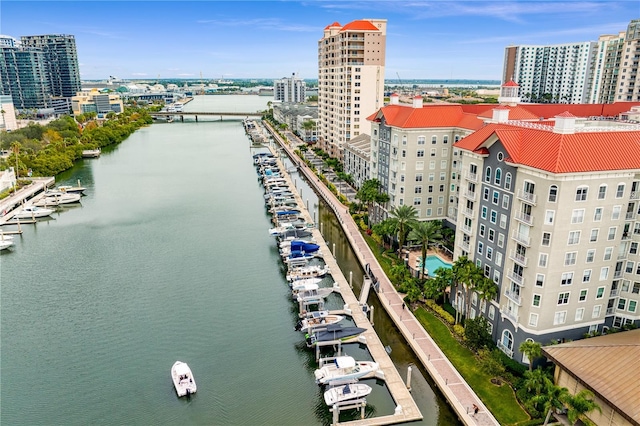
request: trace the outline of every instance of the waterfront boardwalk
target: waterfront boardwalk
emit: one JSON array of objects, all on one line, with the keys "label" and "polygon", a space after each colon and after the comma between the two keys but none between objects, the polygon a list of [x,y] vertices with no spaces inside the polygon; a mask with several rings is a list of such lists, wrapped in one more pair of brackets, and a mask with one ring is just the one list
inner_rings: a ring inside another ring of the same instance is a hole
[{"label": "waterfront boardwalk", "polygon": [[[396,290],[384,272],[374,256],[348,210],[326,186],[321,184],[313,172],[293,151],[269,125],[265,123],[274,138],[286,152],[316,192],[334,211],[352,247],[362,266],[369,265],[370,272],[378,281],[377,294],[382,304],[414,352],[464,424],[469,425],[499,425],[498,422],[448,359],[415,317],[405,306],[402,297]],[[479,406],[479,412],[474,415],[473,404]]]},{"label": "waterfront boardwalk", "polygon": [[[379,364],[379,369],[384,373],[384,380],[396,404],[396,412],[392,415],[375,417],[340,423],[342,425],[360,426],[377,425],[386,425],[416,421],[423,418],[411,394],[394,365],[369,320],[364,312],[349,283],[340,269],[335,258],[328,247],[320,231],[315,227],[312,231],[313,236],[320,246],[320,251],[335,283],[339,285],[341,295],[344,301],[346,309],[357,326],[367,330],[362,334],[366,340],[367,347],[374,361]],[[298,192],[294,191],[295,197],[307,223],[313,222],[309,212],[304,206],[302,198]],[[291,188],[296,188],[288,173],[283,175]],[[281,170],[287,169],[281,162],[279,166]],[[356,341],[361,342],[360,337]]]},{"label": "waterfront boardwalk", "polygon": [[30,204],[29,200],[33,199],[35,196],[44,191],[55,183],[55,177],[46,177],[44,178],[31,178],[33,182],[29,185],[22,188],[15,194],[13,193],[0,201],[0,226],[7,225],[16,225],[16,223],[11,221],[18,208],[24,204]]}]

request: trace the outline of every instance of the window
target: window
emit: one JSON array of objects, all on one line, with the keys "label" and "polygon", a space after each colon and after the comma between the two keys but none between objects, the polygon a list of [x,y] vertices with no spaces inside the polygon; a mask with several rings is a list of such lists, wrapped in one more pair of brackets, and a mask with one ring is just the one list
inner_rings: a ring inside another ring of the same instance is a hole
[{"label": "window", "polygon": [[491,182],[491,176],[492,172],[491,167],[487,167],[485,171],[485,182]]},{"label": "window", "polygon": [[488,208],[484,206],[483,206],[481,210],[481,217],[486,220],[488,212]]},{"label": "window", "polygon": [[485,230],[486,228],[484,224],[481,224],[479,228],[479,235],[482,237],[486,236],[485,235]]},{"label": "window", "polygon": [[604,295],[605,289],[605,287],[598,287],[597,290],[596,295],[596,299],[602,299]]},{"label": "window", "polygon": [[588,269],[583,271],[583,277],[582,282],[585,283],[589,282],[591,277],[591,274],[592,270],[590,269]]},{"label": "window", "polygon": [[510,173],[506,173],[505,178],[505,189],[510,190],[511,188],[512,177]]},{"label": "window", "polygon": [[508,209],[509,207],[509,203],[510,199],[509,195],[503,194],[502,204],[502,208],[504,209]]},{"label": "window", "polygon": [[607,240],[613,240],[615,239],[617,227],[610,227],[608,231],[608,233]]},{"label": "window", "polygon": [[612,255],[613,247],[609,247],[605,248],[605,251],[603,260],[607,261],[611,260]]},{"label": "window", "polygon": [[584,217],[584,209],[573,209],[572,214],[571,223],[574,224],[583,223]]},{"label": "window", "polygon": [[586,301],[587,297],[588,291],[587,289],[584,289],[580,291],[579,298],[579,302],[583,302]]},{"label": "window", "polygon": [[557,187],[556,185],[552,185],[551,187],[550,185],[549,192],[548,201],[550,202],[554,202],[554,204],[557,200]]},{"label": "window", "polygon": [[627,261],[625,271],[627,273],[633,273],[634,268],[635,264],[635,262],[631,261]]},{"label": "window", "polygon": [[478,242],[478,244],[477,253],[481,255],[483,254],[483,248],[484,246],[482,242]]},{"label": "window", "polygon": [[414,198],[413,206],[417,206],[421,205],[421,200],[423,199],[419,198]]},{"label": "window", "polygon": [[546,267],[547,265],[548,258],[548,254],[544,253],[540,253],[539,256],[539,261],[538,263],[539,267]]},{"label": "window", "polygon": [[553,210],[546,210],[545,215],[545,224],[553,224],[554,220],[555,211]]},{"label": "window", "polygon": [[443,138],[443,144],[447,144],[448,142],[448,135],[444,135]]},{"label": "window", "polygon": [[621,210],[621,206],[619,205],[615,205],[617,206],[613,206],[611,220],[617,220],[620,218]]},{"label": "window", "polygon": [[639,245],[638,242],[631,242],[629,252],[630,255],[635,255],[638,253],[638,249]]},{"label": "window", "polygon": [[587,251],[586,262],[587,263],[591,263],[594,261],[596,249],[592,249]]},{"label": "window", "polygon": [[490,192],[489,188],[484,188],[483,191],[483,199],[486,201],[488,201]]},{"label": "window", "polygon": [[504,246],[505,239],[505,235],[501,233],[499,233],[498,238],[498,247],[503,248]]},{"label": "window", "polygon": [[629,300],[628,309],[627,309],[628,311],[633,313],[636,312],[637,301],[633,300]]},{"label": "window", "polygon": [[624,184],[620,184],[617,186],[616,197],[617,198],[622,198],[624,194],[625,186]]},{"label": "window", "polygon": [[431,142],[432,144],[436,144],[437,142],[437,136],[432,136]]},{"label": "window", "polygon": [[505,353],[510,356],[512,355],[513,347],[513,338],[511,332],[508,330],[504,330],[502,334],[501,343],[499,346]]},{"label": "window", "polygon": [[539,294],[534,294],[533,297],[532,302],[532,306],[537,307],[539,307],[541,302],[541,295]]},{"label": "window", "polygon": [[500,272],[498,270],[494,270],[493,279],[494,283],[499,284],[500,280]]},{"label": "window", "polygon": [[550,245],[551,233],[545,232],[544,231],[542,238],[541,246],[548,246]]},{"label": "window", "polygon": [[500,222],[499,224],[500,228],[505,229],[507,224],[507,217],[505,214],[501,214],[500,217]]},{"label": "window", "polygon": [[423,175],[421,174],[416,174],[415,179],[416,182],[422,182],[423,180]]},{"label": "window", "polygon": [[561,285],[570,285],[572,284],[573,276],[573,272],[563,272],[561,276]]},{"label": "window", "polygon": [[497,222],[497,212],[495,210],[491,210],[491,215],[490,219],[491,223],[496,224]]},{"label": "window", "polygon": [[587,199],[587,195],[588,187],[578,187],[576,191],[575,201],[584,201]]},{"label": "window", "polygon": [[592,318],[596,318],[600,317],[602,305],[596,305],[593,307],[592,314]]},{"label": "window", "polygon": [[598,195],[598,199],[600,200],[605,199],[606,195],[607,185],[600,185]]},{"label": "window", "polygon": [[[418,170],[423,170],[424,168],[424,162],[422,161],[416,161],[416,164],[415,169]],[[407,163],[403,162],[401,164],[401,170],[405,170],[406,168],[406,164]]]},{"label": "window", "polygon": [[416,186],[414,189],[414,193],[418,194],[421,193],[422,193],[422,187],[420,186]]},{"label": "window", "polygon": [[495,307],[492,305],[490,305],[488,312],[488,317],[493,320],[495,316]]},{"label": "window", "polygon": [[486,258],[490,260],[492,259],[493,255],[493,250],[492,248],[488,246],[486,249]]},{"label": "window", "polygon": [[627,299],[621,298],[618,301],[617,309],[622,310],[623,310],[627,307],[626,306]]},{"label": "window", "polygon": [[595,209],[594,214],[594,218],[593,220],[597,222],[597,221],[601,221],[603,209],[600,207],[599,207]]},{"label": "window", "polygon": [[503,255],[500,251],[496,252],[495,263],[497,266],[501,266],[502,264]]},{"label": "window", "polygon": [[576,310],[575,317],[575,321],[582,321],[584,314],[584,308],[579,308]]},{"label": "window", "polygon": [[493,191],[492,202],[493,204],[498,205],[499,201],[499,192],[497,191]]},{"label": "window", "polygon": [[543,287],[544,283],[545,276],[542,274],[537,274],[536,277],[536,281],[535,285],[538,287]]},{"label": "window", "polygon": [[568,304],[570,293],[571,292],[563,292],[558,294],[558,305]]},{"label": "window", "polygon": [[529,326],[533,327],[537,327],[538,318],[538,314],[532,313],[531,312],[529,319]]},{"label": "window", "polygon": [[490,227],[488,234],[488,240],[491,242],[493,242],[495,238],[495,230],[491,228]]},{"label": "window", "polygon": [[497,168],[495,172],[494,181],[495,185],[501,185],[501,180],[502,172],[500,168]]},{"label": "window", "polygon": [[567,266],[575,265],[577,256],[577,252],[569,252],[565,253],[565,258],[564,265]]},{"label": "window", "polygon": [[569,234],[568,243],[566,244],[571,245],[579,244],[581,231],[570,231]]},{"label": "window", "polygon": [[600,276],[600,280],[602,281],[607,279],[608,277],[609,267],[602,267],[601,269]]},{"label": "window", "polygon": [[596,228],[591,230],[590,238],[590,242],[597,242],[599,229]]},{"label": "window", "polygon": [[634,282],[632,289],[632,294],[640,294],[640,282]]},{"label": "window", "polygon": [[424,150],[418,150],[416,154],[417,157],[424,157]]},{"label": "window", "polygon": [[423,136],[418,136],[417,140],[417,144],[420,145],[424,145],[425,143],[425,139],[427,139]]},{"label": "window", "polygon": [[567,311],[559,311],[561,312],[556,312],[554,316],[554,320],[553,324],[555,325],[564,324],[566,321],[566,317]]}]

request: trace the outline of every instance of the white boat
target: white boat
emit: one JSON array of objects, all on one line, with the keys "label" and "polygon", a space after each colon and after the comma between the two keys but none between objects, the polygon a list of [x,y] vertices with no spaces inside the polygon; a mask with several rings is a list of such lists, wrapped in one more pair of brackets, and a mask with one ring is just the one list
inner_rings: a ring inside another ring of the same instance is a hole
[{"label": "white boat", "polygon": [[325,402],[328,406],[332,406],[337,403],[357,399],[364,398],[372,392],[372,388],[366,384],[360,383],[353,383],[340,386],[333,387],[324,392],[324,398]]},{"label": "white boat", "polygon": [[3,250],[7,249],[12,246],[14,245],[13,241],[9,240],[0,240],[0,251]]},{"label": "white boat", "polygon": [[370,361],[356,361],[353,357],[347,356],[341,356],[337,357],[321,359],[319,368],[314,371],[316,382],[320,385],[326,385],[337,381],[356,380],[374,374],[378,369],[378,363]]},{"label": "white boat", "polygon": [[12,217],[15,219],[31,219],[40,218],[44,217],[49,216],[53,213],[52,209],[37,207],[39,206],[25,206]]},{"label": "white boat", "polygon": [[296,325],[295,329],[298,331],[306,332],[312,329],[318,329],[331,324],[336,324],[343,320],[344,316],[334,314],[330,314],[326,311],[314,311],[306,313],[305,317],[299,321]]},{"label": "white boat", "polygon": [[80,202],[81,194],[77,193],[68,193],[60,191],[48,191],[44,193],[44,197],[37,201],[32,204],[39,207],[55,206]]},{"label": "white boat", "polygon": [[319,289],[317,285],[313,285],[316,287],[308,290],[301,291],[297,293],[294,297],[296,301],[304,303],[317,303],[323,300],[332,293],[334,292],[334,287],[324,287]]},{"label": "white boat", "polygon": [[324,266],[314,265],[308,265],[306,266],[293,268],[288,271],[286,278],[289,281],[293,281],[301,279],[317,277],[321,277],[329,273],[329,267],[325,265]]},{"label": "white boat", "polygon": [[80,185],[80,180],[78,180],[77,185],[78,186],[66,185],[62,185],[57,188],[59,191],[67,193],[76,193],[81,194],[83,195],[86,188]]},{"label": "white boat", "polygon": [[82,153],[82,157],[85,158],[96,158],[100,156],[101,152],[102,151],[98,148],[99,149],[87,150],[83,150]]},{"label": "white boat", "polygon": [[178,396],[188,396],[196,392],[197,388],[195,380],[189,366],[185,363],[177,360],[171,368],[171,376]]}]

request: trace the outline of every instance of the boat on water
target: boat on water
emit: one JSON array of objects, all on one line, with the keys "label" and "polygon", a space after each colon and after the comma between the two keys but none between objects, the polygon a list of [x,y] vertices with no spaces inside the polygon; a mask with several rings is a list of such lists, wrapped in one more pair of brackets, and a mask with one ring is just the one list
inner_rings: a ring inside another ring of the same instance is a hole
[{"label": "boat on water", "polygon": [[295,330],[303,332],[307,332],[311,329],[317,329],[325,327],[329,325],[336,324],[343,320],[344,316],[334,314],[330,314],[325,310],[323,311],[314,311],[306,313],[304,318],[298,321],[295,327]]},{"label": "boat on water", "polygon": [[332,293],[334,292],[334,287],[328,287],[318,288],[317,284],[313,285],[309,285],[316,288],[312,288],[298,292],[294,297],[297,302],[308,303],[306,304],[315,303],[319,303]]},{"label": "boat on water", "polygon": [[83,150],[82,153],[82,157],[85,158],[96,158],[100,156],[101,155],[101,151],[98,147],[98,149],[88,150]]},{"label": "boat on water", "polygon": [[0,251],[7,249],[13,246],[14,245],[13,241],[9,240],[0,240]]},{"label": "boat on water", "polygon": [[320,360],[320,367],[313,372],[318,385],[326,385],[338,381],[356,380],[375,373],[378,369],[378,363],[370,361],[356,361],[353,357],[347,356],[341,356],[332,358],[325,358]]},{"label": "boat on water", "polygon": [[307,346],[312,347],[320,342],[344,341],[355,337],[366,331],[366,329],[352,326],[341,326],[338,324],[331,324],[322,330],[314,331],[313,333],[306,335]]},{"label": "boat on water", "polygon": [[190,368],[186,363],[177,360],[171,368],[171,377],[178,396],[188,396],[196,392],[197,388],[196,383]]},{"label": "boat on water", "polygon": [[372,391],[371,387],[362,383],[353,383],[340,386],[333,387],[324,392],[324,398],[326,405],[331,406],[337,403],[363,398],[369,395]]},{"label": "boat on water", "polygon": [[314,265],[308,265],[306,266],[292,268],[287,272],[286,279],[289,281],[293,281],[301,279],[317,277],[322,277],[328,273],[329,273],[329,267],[325,265],[324,266]]},{"label": "boat on water", "polygon": [[68,185],[62,185],[57,188],[59,191],[67,193],[77,193],[83,195],[86,188],[82,186],[81,187],[80,180],[78,180],[76,186]]},{"label": "boat on water", "polygon": [[53,210],[51,209],[31,205],[24,207],[19,211],[14,214],[13,219],[31,219],[40,218],[44,217],[49,216],[53,213]]},{"label": "boat on water", "polygon": [[48,191],[44,193],[44,197],[37,201],[33,203],[35,206],[42,207],[51,206],[55,206],[80,202],[81,194],[77,193],[68,193],[61,191]]}]

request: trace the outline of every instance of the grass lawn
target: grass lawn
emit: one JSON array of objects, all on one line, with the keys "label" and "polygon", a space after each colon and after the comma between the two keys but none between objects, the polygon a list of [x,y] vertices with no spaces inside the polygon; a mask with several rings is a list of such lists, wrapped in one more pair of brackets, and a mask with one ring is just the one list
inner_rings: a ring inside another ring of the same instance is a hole
[{"label": "grass lawn", "polygon": [[513,390],[505,383],[501,386],[496,386],[490,382],[491,376],[482,371],[472,351],[461,345],[452,335],[448,328],[436,317],[432,313],[421,307],[413,313],[416,317],[456,368],[493,414],[501,425],[512,425],[529,420],[529,416],[518,403]]}]

